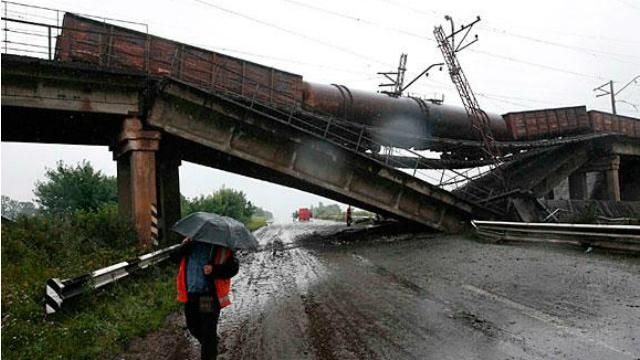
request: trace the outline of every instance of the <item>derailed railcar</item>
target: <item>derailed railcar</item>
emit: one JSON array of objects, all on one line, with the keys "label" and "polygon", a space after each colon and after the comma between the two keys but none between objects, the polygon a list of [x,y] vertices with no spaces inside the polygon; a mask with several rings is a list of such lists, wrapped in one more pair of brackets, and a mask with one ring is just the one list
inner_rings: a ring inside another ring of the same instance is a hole
[{"label": "derailed railcar", "polygon": [[588,112],[591,126],[594,132],[613,132],[635,137],[640,137],[640,119],[598,111],[593,110]]},{"label": "derailed railcar", "polygon": [[302,99],[302,76],[269,67],[241,59],[170,40],[69,13],[66,13],[63,20],[63,28],[56,45],[56,60],[67,62],[82,62],[122,69],[145,72],[153,75],[173,77],[203,88],[221,91],[226,91],[253,99],[260,102],[286,108],[299,107]]},{"label": "derailed railcar", "polygon": [[[378,149],[380,145],[422,150],[434,147],[433,138],[480,140],[479,132],[471,126],[471,120],[463,108],[440,104],[409,97],[391,97],[365,91],[353,90],[341,85],[326,85],[304,82],[302,76],[230,56],[84,17],[68,13],[64,15],[63,28],[56,45],[56,57],[57,61],[90,63],[102,66],[142,72],[159,76],[170,76],[202,88],[238,95],[252,101],[284,109],[288,112],[303,116],[303,126],[315,129],[323,129],[326,136],[328,128],[321,118],[328,117],[339,120],[347,126],[339,130],[341,139],[347,137],[360,149]],[[640,138],[640,120],[596,111],[587,111],[585,106],[570,107],[514,112],[502,115],[488,113],[489,125],[496,140],[503,141],[544,139],[593,132],[614,132]],[[366,127],[365,139],[361,139],[362,126]]]},{"label": "derailed railcar", "polygon": [[512,140],[526,140],[545,139],[562,136],[568,136],[594,132],[611,132],[640,138],[640,119],[634,118],[597,111],[587,111],[585,106],[555,108],[514,112],[508,113],[503,115]]}]

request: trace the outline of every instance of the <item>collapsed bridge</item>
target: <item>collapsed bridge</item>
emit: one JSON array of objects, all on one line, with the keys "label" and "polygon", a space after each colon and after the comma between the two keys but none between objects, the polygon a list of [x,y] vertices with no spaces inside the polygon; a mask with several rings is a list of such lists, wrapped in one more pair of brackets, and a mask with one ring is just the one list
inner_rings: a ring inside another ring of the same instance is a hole
[{"label": "collapsed bridge", "polygon": [[[168,235],[166,230],[180,215],[178,167],[183,160],[214,167],[304,190],[390,216],[444,231],[460,231],[471,218],[492,219],[531,213],[527,207],[510,207],[509,197],[524,194],[534,198],[547,196],[564,179],[573,176],[572,187],[583,198],[589,198],[586,173],[597,171],[605,172],[605,195],[612,200],[640,200],[637,190],[620,179],[619,168],[623,179],[636,179],[640,120],[585,110],[584,106],[504,115],[489,114],[490,125],[503,154],[503,166],[511,188],[500,189],[492,183],[492,170],[476,174],[467,170],[490,164],[482,155],[481,143],[464,109],[410,97],[395,97],[353,90],[341,85],[324,85],[305,82],[301,76],[122,27],[67,13],[59,26],[16,19],[2,19],[19,25],[46,28],[58,36],[49,38],[50,60],[4,55],[2,59],[2,113],[5,123],[1,140],[102,145],[110,146],[118,165],[118,189],[121,212],[134,220],[143,245]],[[528,181],[532,162],[544,158],[549,161],[534,167],[537,181]],[[443,152],[440,159],[426,158],[420,150]],[[574,156],[549,156],[556,153],[567,154],[567,147],[579,147]],[[603,159],[600,168],[589,168],[592,159]],[[586,174],[576,180],[575,173]]]}]

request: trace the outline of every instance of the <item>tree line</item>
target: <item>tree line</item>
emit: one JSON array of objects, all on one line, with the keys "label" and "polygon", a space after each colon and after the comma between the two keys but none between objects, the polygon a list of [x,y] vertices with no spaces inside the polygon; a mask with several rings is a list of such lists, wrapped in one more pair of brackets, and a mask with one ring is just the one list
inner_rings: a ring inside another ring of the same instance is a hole
[{"label": "tree line", "polygon": [[[35,204],[27,201],[16,201],[7,196],[2,195],[2,216],[13,220],[19,216],[31,216],[37,213],[48,214],[73,213],[78,211],[87,212],[95,212],[106,207],[117,207],[117,177],[109,176],[96,169],[87,161],[83,161],[74,165],[68,165],[59,160],[54,168],[46,169],[44,180],[36,182],[34,191],[35,197]],[[191,199],[181,196],[182,216],[198,211],[212,212],[234,218],[246,224],[255,216],[268,220],[274,218],[271,213],[252,204],[247,198],[244,192],[224,187],[209,194],[197,196]]]}]

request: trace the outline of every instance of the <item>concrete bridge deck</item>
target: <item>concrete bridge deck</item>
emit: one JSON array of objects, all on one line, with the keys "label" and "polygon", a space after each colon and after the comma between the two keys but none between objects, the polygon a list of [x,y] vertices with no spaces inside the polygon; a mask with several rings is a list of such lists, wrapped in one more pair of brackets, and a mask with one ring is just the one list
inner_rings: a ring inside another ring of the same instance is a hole
[{"label": "concrete bridge deck", "polygon": [[291,120],[270,111],[224,95],[207,92],[176,80],[153,77],[142,74],[79,64],[65,64],[16,56],[2,56],[2,114],[4,121],[2,141],[13,141],[103,145],[109,145],[118,163],[119,192],[121,212],[134,218],[142,243],[148,243],[154,239],[152,212],[160,213],[160,229],[169,227],[179,216],[179,185],[178,167],[183,159],[296,188],[442,231],[453,232],[461,231],[472,217],[491,218],[491,212],[446,191],[333,141],[319,137],[299,126],[290,126]]}]

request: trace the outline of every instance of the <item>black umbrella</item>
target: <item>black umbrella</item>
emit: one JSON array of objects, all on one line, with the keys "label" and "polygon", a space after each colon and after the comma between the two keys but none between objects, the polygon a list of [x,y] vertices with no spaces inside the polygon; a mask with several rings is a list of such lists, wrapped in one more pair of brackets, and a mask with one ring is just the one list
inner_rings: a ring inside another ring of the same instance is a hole
[{"label": "black umbrella", "polygon": [[178,221],[173,227],[172,230],[195,241],[223,246],[234,250],[256,248],[258,245],[258,241],[248,229],[240,222],[232,218],[212,213],[200,212],[195,212]]}]

